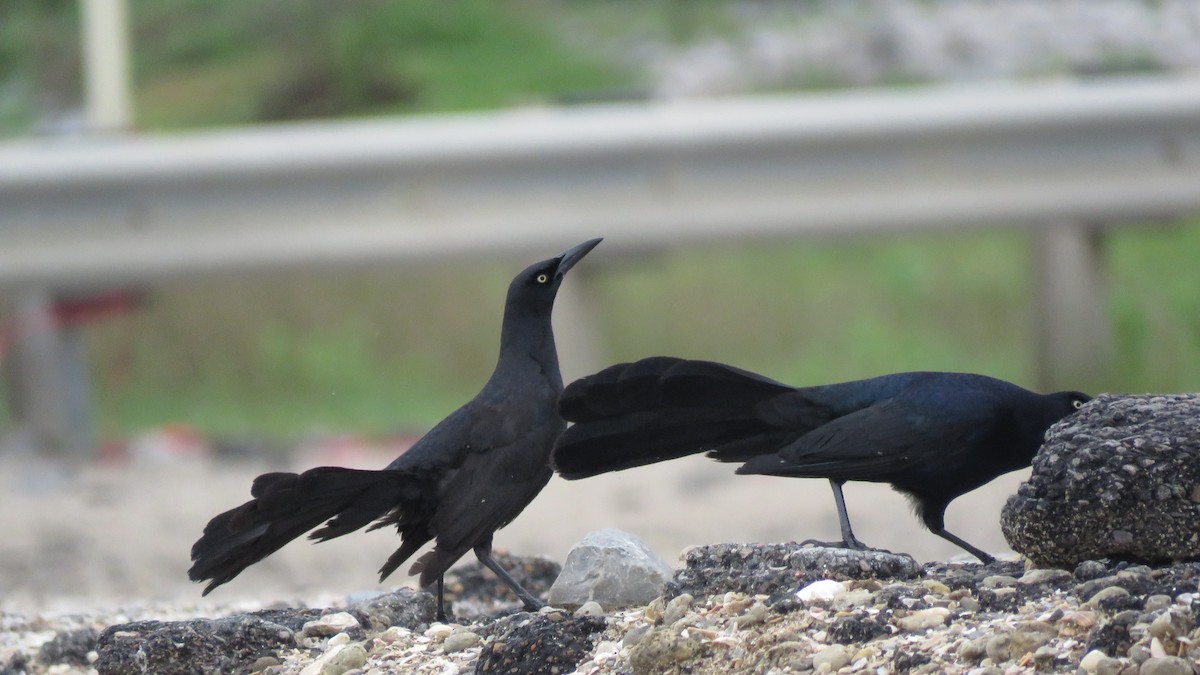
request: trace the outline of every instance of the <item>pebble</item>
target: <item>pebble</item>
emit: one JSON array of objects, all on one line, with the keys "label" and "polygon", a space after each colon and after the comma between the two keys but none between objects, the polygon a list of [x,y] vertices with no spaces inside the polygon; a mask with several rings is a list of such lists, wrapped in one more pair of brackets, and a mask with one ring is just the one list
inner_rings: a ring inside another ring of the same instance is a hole
[{"label": "pebble", "polygon": [[1074,575],[1066,570],[1051,568],[1043,568],[1041,569],[1032,569],[1026,572],[1023,576],[1016,580],[1016,584],[1027,586],[1031,585],[1050,584],[1060,584],[1069,582],[1074,579]]},{"label": "pebble", "polygon": [[985,652],[990,659],[996,664],[1004,663],[1010,659],[1010,635],[1007,633],[998,633],[988,638],[985,647]]},{"label": "pebble", "polygon": [[850,663],[852,654],[848,648],[842,645],[831,645],[819,651],[812,656],[812,664],[814,669],[818,669],[823,665],[827,664],[830,671],[835,671]]},{"label": "pebble", "polygon": [[828,579],[824,579],[808,584],[796,592],[796,597],[807,604],[811,603],[828,602],[832,601],[835,597],[847,591],[847,587],[842,583],[838,581]]},{"label": "pebble", "polygon": [[928,608],[930,609],[919,610],[897,620],[896,625],[906,632],[916,632],[926,630],[944,625],[946,619],[949,614],[949,610],[940,607]]},{"label": "pebble", "polygon": [[1089,598],[1084,604],[1084,606],[1093,609],[1099,609],[1103,601],[1114,598],[1131,596],[1129,591],[1122,587],[1118,586],[1109,586],[1098,591]]},{"label": "pebble", "polygon": [[769,611],[768,607],[760,602],[756,602],[742,615],[734,619],[735,625],[739,628],[745,628],[763,623],[769,617]]},{"label": "pebble", "polygon": [[448,637],[455,630],[454,626],[442,623],[436,623],[431,626],[422,634],[426,637],[436,641],[441,641]]},{"label": "pebble", "polygon": [[1191,663],[1187,660],[1182,658],[1170,656],[1152,658],[1142,663],[1138,671],[1138,675],[1193,675],[1193,669]]},{"label": "pebble", "polygon": [[334,635],[359,626],[358,620],[352,615],[346,612],[340,612],[322,615],[318,620],[305,623],[300,634],[305,637],[324,637]]},{"label": "pebble", "polygon": [[1020,660],[1025,654],[1034,652],[1040,647],[1057,636],[1057,630],[1051,625],[1045,622],[1037,621],[1023,623],[1017,626],[1010,635],[1009,649],[1012,660]]},{"label": "pebble", "polygon": [[1089,673],[1096,673],[1101,661],[1109,657],[1104,652],[1099,650],[1091,650],[1083,656],[1079,663],[1080,668]]},{"label": "pebble", "polygon": [[605,613],[601,605],[595,601],[588,601],[575,610],[576,611],[572,614],[577,617],[586,616],[603,616]]},{"label": "pebble", "polygon": [[669,601],[663,613],[663,623],[669,625],[673,624],[685,616],[689,610],[694,597],[688,593],[682,593]]},{"label": "pebble", "polygon": [[453,633],[444,639],[442,645],[443,653],[449,654],[465,650],[480,644],[482,638],[477,634],[467,630]]},{"label": "pebble", "polygon": [[341,675],[353,669],[362,667],[366,664],[367,652],[361,644],[338,645],[300,671],[300,675]]}]

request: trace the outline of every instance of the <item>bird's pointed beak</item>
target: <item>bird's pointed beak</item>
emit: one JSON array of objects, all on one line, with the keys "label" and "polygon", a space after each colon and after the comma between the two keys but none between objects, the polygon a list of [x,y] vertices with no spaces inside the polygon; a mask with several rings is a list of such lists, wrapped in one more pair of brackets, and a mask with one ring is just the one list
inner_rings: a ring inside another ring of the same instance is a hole
[{"label": "bird's pointed beak", "polygon": [[597,238],[582,243],[566,251],[559,256],[559,263],[556,274],[560,278],[580,260],[603,240],[601,238]]}]

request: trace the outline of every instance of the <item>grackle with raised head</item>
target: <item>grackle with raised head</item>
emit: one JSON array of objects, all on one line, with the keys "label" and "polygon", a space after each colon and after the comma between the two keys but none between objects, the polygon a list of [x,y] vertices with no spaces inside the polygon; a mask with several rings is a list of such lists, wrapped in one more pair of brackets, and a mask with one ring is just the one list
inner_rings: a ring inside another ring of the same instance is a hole
[{"label": "grackle with raised head", "polygon": [[565,274],[602,240],[594,238],[550,259],[531,265],[514,278],[508,289],[502,325],[499,358],[493,374],[476,397],[446,417],[416,443],[381,471],[322,466],[300,473],[268,473],[254,479],[250,502],[213,517],[192,549],[189,576],[194,581],[209,580],[205,594],[299,536],[323,524],[309,536],[321,542],[368,526],[372,529],[395,525],[402,538],[400,547],[380,568],[381,581],[432,539],[436,545],[413,564],[409,574],[419,574],[422,588],[437,582],[439,618],[445,619],[442,576],[468,550],[505,582],[531,611],[543,604],[519,585],[491,555],[493,533],[513,520],[544,487],[552,475],[549,460],[552,447],[565,426],[555,407],[563,386],[551,323],[552,306]]},{"label": "grackle with raised head", "polygon": [[944,529],[944,513],[950,501],[1006,472],[1029,466],[1049,426],[1078,409],[1090,397],[1077,391],[1040,395],[1007,382],[974,373],[909,372],[822,386],[794,387],[725,364],[665,357],[653,357],[611,367],[568,385],[560,400],[560,414],[573,424],[561,437],[552,456],[556,471],[565,478],[577,479],[702,452],[721,462],[742,462],[736,473],[829,479],[836,500],[843,547],[866,548],[853,535],[841,490],[846,481],[884,482],[910,497],[921,520],[930,531],[989,563],[993,557]]}]

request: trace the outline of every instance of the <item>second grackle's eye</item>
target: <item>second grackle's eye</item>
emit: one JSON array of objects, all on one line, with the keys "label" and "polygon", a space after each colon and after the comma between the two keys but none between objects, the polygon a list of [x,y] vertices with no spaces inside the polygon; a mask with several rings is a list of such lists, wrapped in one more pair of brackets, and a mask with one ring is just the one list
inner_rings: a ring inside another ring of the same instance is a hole
[{"label": "second grackle's eye", "polygon": [[1083,407],[1083,402],[1079,400],[1074,400],[1073,403],[1073,407],[1077,410]]},{"label": "second grackle's eye", "polygon": [[543,273],[543,274],[538,275],[536,279],[539,284],[545,284],[549,279],[548,275]]}]

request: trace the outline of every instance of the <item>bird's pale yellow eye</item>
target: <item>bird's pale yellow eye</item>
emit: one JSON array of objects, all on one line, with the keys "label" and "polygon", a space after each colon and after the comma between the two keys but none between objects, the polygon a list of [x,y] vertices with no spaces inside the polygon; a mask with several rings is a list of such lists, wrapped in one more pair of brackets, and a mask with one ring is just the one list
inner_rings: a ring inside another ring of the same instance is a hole
[{"label": "bird's pale yellow eye", "polygon": [[1073,405],[1075,409],[1079,409],[1083,407],[1083,402],[1078,400],[1074,400]]},{"label": "bird's pale yellow eye", "polygon": [[544,274],[540,274],[537,278],[537,282],[543,284],[545,284],[548,280],[549,279],[548,275]]}]

